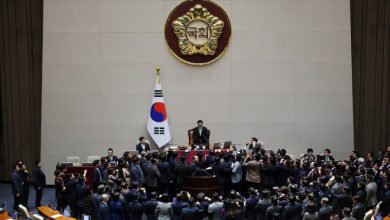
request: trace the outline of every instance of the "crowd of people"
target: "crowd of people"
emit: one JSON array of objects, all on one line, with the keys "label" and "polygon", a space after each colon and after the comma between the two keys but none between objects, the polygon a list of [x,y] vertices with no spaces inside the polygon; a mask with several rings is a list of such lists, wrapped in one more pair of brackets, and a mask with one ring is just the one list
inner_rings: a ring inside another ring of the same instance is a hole
[{"label": "crowd of people", "polygon": [[[209,150],[207,157],[200,151],[191,159],[192,163],[188,165],[186,152],[178,159],[178,151],[146,152],[142,145],[140,154],[131,155],[128,151],[119,157],[113,155],[113,149],[108,149],[108,155],[93,162],[93,184],[87,184],[85,173],[68,173],[65,167],[57,166],[55,173],[55,194],[57,201],[57,209],[61,211],[66,208],[70,209],[73,217],[79,217],[83,214],[92,216],[93,219],[105,220],[140,219],[217,219],[282,220],[341,219],[345,220],[360,219],[382,219],[390,216],[390,147],[380,152],[370,152],[365,159],[358,152],[352,151],[350,157],[344,160],[335,160],[329,149],[325,149],[322,154],[316,155],[311,148],[297,160],[288,155],[285,149],[281,149],[276,152],[266,152],[254,137],[248,149],[234,150]],[[212,175],[218,178],[222,190],[209,195],[202,192],[195,195],[183,190],[184,177],[191,175]],[[24,173],[16,168],[15,172]],[[17,192],[24,194],[23,190]]]}]

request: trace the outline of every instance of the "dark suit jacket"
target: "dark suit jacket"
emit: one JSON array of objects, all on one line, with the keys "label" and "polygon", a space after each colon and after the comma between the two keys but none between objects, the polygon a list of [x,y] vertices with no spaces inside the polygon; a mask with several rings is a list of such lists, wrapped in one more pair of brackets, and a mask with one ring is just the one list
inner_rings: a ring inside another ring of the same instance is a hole
[{"label": "dark suit jacket", "polygon": [[109,220],[110,218],[110,210],[108,206],[108,205],[103,202],[100,202],[99,205],[99,216],[100,218],[98,219],[105,220]]},{"label": "dark suit jacket", "polygon": [[118,157],[113,155],[111,161],[109,156],[106,156],[106,158],[109,163],[112,162],[117,162],[118,161]]},{"label": "dark suit jacket", "polygon": [[44,173],[41,168],[35,168],[32,173],[32,176],[33,184],[35,188],[40,187],[44,187],[46,184],[46,178]]},{"label": "dark suit jacket", "polygon": [[176,177],[176,183],[179,184],[183,184],[184,182],[184,176],[187,176],[191,174],[191,167],[185,163],[179,162],[175,167],[173,171]]},{"label": "dark suit jacket", "polygon": [[18,192],[19,193],[21,194],[23,190],[22,180],[19,174],[15,171],[11,174],[12,191],[12,192],[15,196]]},{"label": "dark suit jacket", "polygon": [[193,129],[193,138],[192,136],[193,145],[208,145],[209,143],[209,133],[207,128],[206,127],[202,127],[202,131],[203,132],[199,133],[199,128],[197,127]]},{"label": "dark suit jacket", "polygon": [[260,201],[259,201],[255,208],[256,209],[258,213],[259,219],[265,219],[266,211],[268,207],[272,206],[271,200],[269,199],[264,199]]},{"label": "dark suit jacket", "polygon": [[255,208],[259,200],[259,197],[257,196],[250,196],[246,201],[246,205],[245,216],[246,216],[248,220],[256,220],[257,218],[257,210],[256,212]]},{"label": "dark suit jacket", "polygon": [[146,170],[145,181],[146,185],[152,187],[157,187],[158,183],[158,180],[160,177],[161,176],[159,171],[156,165],[152,165]]},{"label": "dark suit jacket", "polygon": [[130,217],[131,220],[140,220],[142,219],[143,209],[142,204],[137,201],[134,201],[129,203]]},{"label": "dark suit jacket", "polygon": [[355,205],[352,210],[352,217],[356,218],[358,220],[363,220],[366,212],[366,208],[364,204],[362,203],[359,203],[355,204]]},{"label": "dark suit jacket", "polygon": [[187,207],[182,209],[181,218],[181,220],[198,220],[202,219],[202,210],[200,208],[196,207],[192,206],[194,207]]},{"label": "dark suit jacket", "polygon": [[156,214],[155,213],[158,202],[157,200],[153,199],[144,202],[143,207],[144,212],[147,218],[147,220],[157,220]]},{"label": "dark suit jacket", "polygon": [[282,207],[278,205],[274,206],[271,206],[266,209],[266,213],[265,220],[269,220],[280,219],[281,217]]},{"label": "dark suit jacket", "polygon": [[144,177],[142,169],[138,165],[132,164],[130,167],[130,171],[132,184],[137,185],[139,186],[143,184],[144,180],[145,180]]},{"label": "dark suit jacket", "polygon": [[333,207],[329,205],[326,205],[321,207],[318,213],[319,220],[329,220],[333,212]]},{"label": "dark suit jacket", "polygon": [[293,204],[289,203],[284,208],[281,219],[284,220],[300,220],[301,218],[301,216],[302,208],[300,204],[296,203]]},{"label": "dark suit jacket", "polygon": [[93,181],[94,187],[96,187],[100,184],[101,178],[101,173],[99,173],[98,169],[100,168],[94,168],[93,171]]},{"label": "dark suit jacket", "polygon": [[[143,150],[144,152],[144,149],[142,147],[141,143],[140,143],[136,145],[136,149],[140,154]],[[149,151],[150,149],[150,148],[149,144],[145,143],[145,147],[145,151]]]},{"label": "dark suit jacket", "polygon": [[157,165],[158,168],[161,176],[160,175],[159,182],[165,184],[166,184],[170,182],[172,178],[172,175],[170,170],[169,163],[167,162],[159,162]]}]

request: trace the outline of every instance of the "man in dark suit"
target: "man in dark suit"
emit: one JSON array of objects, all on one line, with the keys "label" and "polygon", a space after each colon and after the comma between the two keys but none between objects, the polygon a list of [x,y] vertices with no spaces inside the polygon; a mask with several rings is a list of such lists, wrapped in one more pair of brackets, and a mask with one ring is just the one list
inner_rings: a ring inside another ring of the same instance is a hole
[{"label": "man in dark suit", "polygon": [[266,213],[267,208],[271,206],[272,206],[271,200],[269,199],[270,191],[266,189],[261,192],[261,198],[255,208],[256,209],[258,213],[259,219],[265,219]]},{"label": "man in dark suit", "polygon": [[158,202],[157,199],[157,193],[155,192],[151,192],[150,195],[150,200],[144,202],[143,207],[144,213],[146,214],[147,220],[157,220],[156,214],[155,213]]},{"label": "man in dark suit", "polygon": [[262,148],[262,144],[258,143],[258,139],[254,137],[252,137],[250,143],[247,144],[249,150],[252,150],[253,153],[259,153],[260,149]]},{"label": "man in dark suit", "polygon": [[186,162],[186,157],[184,156],[182,156],[179,163],[177,163],[173,170],[174,176],[176,176],[176,181],[177,191],[180,191],[182,188],[184,181],[184,176],[187,176],[191,174],[191,168],[188,164],[184,163]]},{"label": "man in dark suit", "polygon": [[296,202],[296,198],[294,195],[290,195],[288,198],[289,202],[284,208],[282,214],[282,220],[300,220],[301,218],[301,212],[302,208],[300,204]]},{"label": "man in dark suit", "polygon": [[192,198],[190,198],[188,202],[188,206],[182,209],[181,218],[181,220],[198,220],[202,219],[202,206],[201,208],[200,204],[195,204],[195,200]]},{"label": "man in dark suit", "polygon": [[14,210],[18,210],[19,203],[20,205],[21,203],[21,198],[23,189],[22,180],[19,174],[20,170],[20,168],[18,164],[12,167],[13,169],[13,171],[11,175],[12,193],[14,196],[14,203],[13,208]]},{"label": "man in dark suit", "polygon": [[137,187],[138,187],[142,186],[145,180],[143,171],[142,170],[140,166],[140,159],[136,156],[132,158],[132,162],[130,166],[131,184]]},{"label": "man in dark suit", "polygon": [[113,154],[113,150],[112,148],[108,148],[107,153],[108,153],[108,157],[107,155],[106,158],[108,162],[109,163],[113,163],[114,161],[117,165],[118,159],[118,157],[114,155]]},{"label": "man in dark suit", "polygon": [[249,195],[249,198],[246,199],[246,203],[245,216],[246,216],[248,220],[256,220],[257,218],[257,212],[255,209],[256,206],[259,200],[259,198],[256,194],[256,192],[254,188],[252,187],[250,187],[248,191]]},{"label": "man in dark suit", "polygon": [[33,184],[36,192],[36,196],[35,205],[37,207],[41,206],[41,202],[43,190],[43,188],[46,184],[46,178],[44,172],[42,171],[40,161],[38,161],[34,163],[35,168],[33,169],[32,176]]},{"label": "man in dark suit", "polygon": [[145,142],[145,138],[141,136],[140,138],[139,136],[139,142],[136,147],[136,149],[139,153],[140,155],[141,153],[141,152],[145,151],[146,152],[150,150],[150,148],[149,144]]},{"label": "man in dark suit", "polygon": [[322,206],[321,207],[319,210],[318,215],[318,219],[321,220],[330,220],[331,217],[333,212],[333,208],[330,204],[329,206],[329,199],[327,197],[323,197],[320,202]]},{"label": "man in dark suit", "polygon": [[203,122],[202,120],[198,120],[197,123],[198,126],[194,128],[193,127],[193,132],[192,139],[193,145],[202,146],[204,146],[208,147],[209,145],[209,132],[207,128],[205,127],[203,127]]},{"label": "man in dark suit", "polygon": [[363,198],[358,196],[355,196],[353,197],[354,205],[352,209],[352,217],[357,218],[355,219],[360,220],[364,219],[364,217],[366,212],[366,208],[364,204],[364,200]]},{"label": "man in dark suit", "polygon": [[150,195],[149,193],[157,190],[158,182],[158,180],[160,177],[161,176],[158,168],[156,159],[152,158],[154,159],[151,159],[151,166],[147,168],[146,172],[145,181],[147,188],[147,193]]},{"label": "man in dark suit", "polygon": [[94,165],[93,174],[93,191],[95,192],[102,179],[102,176],[100,171],[99,166],[100,161],[99,160],[95,160],[94,162],[93,160],[93,167]]},{"label": "man in dark suit", "polygon": [[99,204],[99,219],[103,220],[108,219],[110,219],[110,210],[108,206],[109,196],[108,194],[103,194],[102,196],[102,200]]},{"label": "man in dark suit", "polygon": [[317,159],[318,160],[322,161],[327,163],[332,162],[335,160],[333,156],[331,154],[331,150],[329,149],[325,149],[324,152],[324,154],[319,156]]}]

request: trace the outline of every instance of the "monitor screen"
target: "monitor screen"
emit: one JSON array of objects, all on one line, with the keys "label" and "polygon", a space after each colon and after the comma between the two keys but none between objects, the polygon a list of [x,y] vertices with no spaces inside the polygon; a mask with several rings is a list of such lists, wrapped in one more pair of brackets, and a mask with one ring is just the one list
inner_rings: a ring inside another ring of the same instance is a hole
[{"label": "monitor screen", "polygon": [[68,218],[71,217],[71,211],[68,209],[64,209],[63,214],[64,216]]},{"label": "monitor screen", "polygon": [[91,218],[91,216],[83,214],[82,216],[82,220],[90,220]]}]

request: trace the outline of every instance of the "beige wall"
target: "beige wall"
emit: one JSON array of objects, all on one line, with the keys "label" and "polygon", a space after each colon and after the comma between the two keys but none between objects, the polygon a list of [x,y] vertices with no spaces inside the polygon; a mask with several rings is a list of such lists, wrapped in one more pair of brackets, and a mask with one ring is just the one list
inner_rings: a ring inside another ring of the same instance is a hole
[{"label": "beige wall", "polygon": [[44,5],[42,152],[43,169],[51,172],[55,163],[70,155],[79,155],[83,161],[89,155],[103,155],[107,146],[112,146],[119,155],[125,150],[134,149],[137,138],[146,134],[146,124],[154,87],[155,66],[161,66],[163,87],[173,139],[171,143],[182,144],[187,142],[186,131],[195,125],[196,119],[203,119],[206,125],[212,132],[211,142],[231,140],[235,143],[245,143],[253,135],[264,141],[268,148],[283,146],[293,154],[302,153],[309,145],[318,152],[325,147],[332,148],[337,158],[345,157],[353,147],[352,95],[349,0],[216,0],[227,12],[230,17],[233,31],[231,45],[226,54],[216,63],[203,67],[195,67],[184,64],[174,58],[165,46],[163,31],[165,20],[169,13],[182,0],[45,0]]}]

